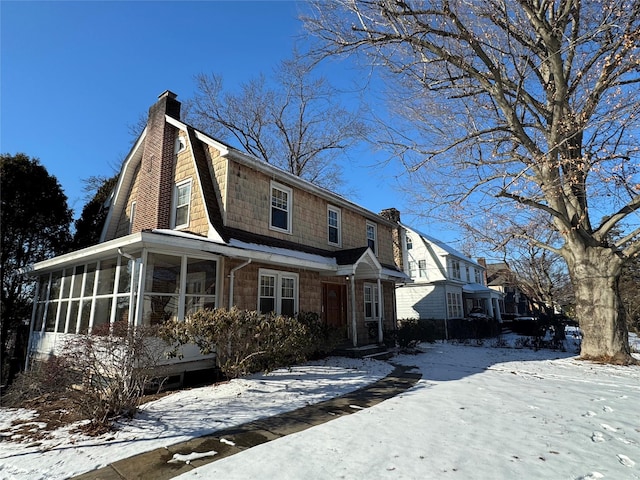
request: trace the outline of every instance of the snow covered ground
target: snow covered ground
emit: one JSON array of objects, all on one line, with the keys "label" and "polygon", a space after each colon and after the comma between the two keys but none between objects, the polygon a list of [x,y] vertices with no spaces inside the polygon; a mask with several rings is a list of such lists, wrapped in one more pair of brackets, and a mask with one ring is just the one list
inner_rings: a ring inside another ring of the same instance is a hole
[{"label": "snow covered ground", "polygon": [[[497,347],[491,339],[479,347],[438,343],[421,345],[422,354],[394,356],[393,362],[414,366],[424,375],[414,388],[381,404],[260,446],[199,468],[179,478],[203,479],[214,478],[237,479],[271,478],[286,479],[383,478],[400,479],[640,479],[640,367],[616,367],[578,361],[573,353]],[[374,381],[393,370],[386,362],[331,358],[326,361],[237,380],[221,385],[178,392],[145,405],[138,417],[110,435],[92,438],[61,431],[36,445],[5,440],[0,442],[0,479],[43,480],[67,478],[132,455],[336,396]],[[28,411],[0,409],[0,429],[7,429],[15,418],[32,416]],[[634,336],[636,351],[640,350],[640,341]]]}]

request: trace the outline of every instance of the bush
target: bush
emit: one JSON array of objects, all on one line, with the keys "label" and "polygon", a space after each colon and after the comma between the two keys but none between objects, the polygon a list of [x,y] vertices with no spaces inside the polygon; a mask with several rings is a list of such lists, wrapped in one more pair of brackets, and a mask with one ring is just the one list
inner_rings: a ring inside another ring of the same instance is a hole
[{"label": "bush", "polygon": [[272,314],[262,314],[256,311],[241,310],[234,307],[228,311],[224,309],[200,310],[183,322],[177,321],[166,322],[161,328],[161,336],[172,348],[171,355],[178,356],[180,346],[191,343],[197,345],[202,354],[216,353],[218,364],[223,374],[229,378],[234,378],[258,371],[268,371],[278,367],[302,362],[318,352],[326,351],[330,342],[330,333],[320,320],[318,315],[313,313],[304,313],[295,318]]},{"label": "bush", "polygon": [[407,319],[405,320],[400,320],[397,335],[398,345],[403,348],[416,346],[415,345],[420,342],[428,342],[433,343],[436,339],[436,328],[433,320],[415,319]]},{"label": "bush", "polygon": [[12,407],[21,407],[27,402],[35,400],[41,397],[55,398],[65,396],[67,392],[73,383],[70,366],[67,360],[63,357],[51,356],[46,361],[38,362],[34,362],[29,370],[18,374],[2,399],[3,406]]},{"label": "bush", "polygon": [[8,405],[19,406],[38,397],[45,397],[50,401],[69,401],[76,412],[89,422],[85,429],[88,433],[97,434],[111,429],[113,419],[123,416],[131,417],[136,411],[149,381],[160,374],[158,364],[164,357],[164,344],[157,339],[157,328],[145,327],[132,328],[124,321],[111,326],[105,325],[95,329],[92,334],[74,335],[66,343],[59,356],[52,356],[41,362],[33,362],[30,369],[18,376],[3,401]]}]

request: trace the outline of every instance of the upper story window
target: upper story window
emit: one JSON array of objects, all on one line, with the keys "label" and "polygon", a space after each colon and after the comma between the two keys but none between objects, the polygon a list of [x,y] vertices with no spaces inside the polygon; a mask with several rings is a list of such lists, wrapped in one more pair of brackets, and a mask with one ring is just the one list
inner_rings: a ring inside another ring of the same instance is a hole
[{"label": "upper story window", "polygon": [[411,278],[415,278],[416,276],[416,263],[415,261],[409,260],[408,265],[409,263],[409,274]]},{"label": "upper story window", "polygon": [[271,187],[270,229],[283,231],[287,233],[291,233],[292,192],[291,189],[282,185],[272,182]]},{"label": "upper story window", "polygon": [[478,268],[474,269],[475,279],[475,283],[482,284],[483,284],[482,277],[482,273]]},{"label": "upper story window", "polygon": [[327,211],[328,233],[328,243],[332,245],[341,246],[341,211],[334,207],[329,206]]},{"label": "upper story window", "polygon": [[135,219],[136,207],[137,203],[134,200],[131,204],[130,208],[129,223],[129,233],[132,233]]},{"label": "upper story window", "polygon": [[419,260],[418,263],[419,273],[419,277],[422,278],[427,278],[427,271],[426,264],[426,260]]},{"label": "upper story window", "polygon": [[451,259],[449,262],[450,270],[450,277],[456,279],[461,279],[461,273],[460,264],[459,260],[455,259]]},{"label": "upper story window", "polygon": [[411,250],[413,247],[413,243],[411,239],[412,238],[407,237],[406,242],[406,248],[407,250]]},{"label": "upper story window", "polygon": [[369,222],[366,223],[366,228],[367,246],[377,255],[377,228],[376,224]]},{"label": "upper story window", "polygon": [[191,196],[191,178],[189,180],[176,184],[174,195],[173,223],[173,228],[181,228],[188,227],[189,223],[189,219]]}]

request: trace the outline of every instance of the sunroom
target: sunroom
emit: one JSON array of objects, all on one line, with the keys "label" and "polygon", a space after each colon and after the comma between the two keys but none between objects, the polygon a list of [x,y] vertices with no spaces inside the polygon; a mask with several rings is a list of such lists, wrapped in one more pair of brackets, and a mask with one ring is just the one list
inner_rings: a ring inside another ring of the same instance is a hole
[{"label": "sunroom", "polygon": [[[33,357],[40,358],[59,353],[69,335],[104,332],[117,322],[125,322],[130,325],[156,325],[171,319],[182,319],[199,309],[218,307],[222,255],[203,250],[198,241],[148,232],[141,232],[39,263],[35,267],[33,273],[37,278],[29,351]],[[196,350],[185,349],[182,362],[211,363],[212,356],[203,358]],[[202,369],[203,365],[191,365]]]}]

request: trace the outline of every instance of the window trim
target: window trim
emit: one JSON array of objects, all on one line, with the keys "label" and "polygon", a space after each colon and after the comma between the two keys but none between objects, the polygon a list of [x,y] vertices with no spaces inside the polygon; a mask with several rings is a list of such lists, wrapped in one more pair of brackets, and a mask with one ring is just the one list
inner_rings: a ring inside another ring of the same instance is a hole
[{"label": "window trim", "polygon": [[[342,232],[341,209],[331,205],[327,205],[327,238],[328,244],[334,246],[341,247],[342,243]],[[333,227],[330,223],[330,215],[331,211],[336,214],[337,225]],[[330,232],[332,227],[337,230],[337,242],[332,242]]]},{"label": "window trim", "polygon": [[461,267],[459,259],[451,258],[449,262],[450,270],[449,274],[452,279],[458,280],[462,280],[461,275]]},{"label": "window trim", "polygon": [[[295,316],[299,311],[299,293],[300,289],[299,284],[299,274],[294,272],[276,270],[260,268],[258,271],[258,277],[257,281],[258,285],[257,296],[257,312],[261,311],[260,305],[262,297],[261,294],[261,283],[263,277],[272,277],[275,279],[274,286],[275,291],[274,304],[274,313],[278,315],[282,315],[282,302],[283,298],[282,293],[282,289],[283,279],[294,279],[293,292],[293,299],[294,303],[293,310]],[[263,297],[266,298],[273,298],[271,297]]]},{"label": "window trim", "polygon": [[[377,256],[378,251],[377,232],[377,224],[373,222],[369,221],[366,221],[366,234],[367,246],[370,247],[369,242],[372,240],[373,242],[373,247],[375,248],[372,248],[373,253]],[[373,240],[369,236],[370,226],[373,232]]]},{"label": "window trim", "polygon": [[[269,200],[269,229],[272,230],[289,234],[292,234],[292,222],[293,200],[293,191],[291,188],[274,181],[270,181]],[[287,216],[287,227],[284,229],[273,224],[273,211],[275,207],[286,212]],[[287,201],[286,210],[285,210],[273,205],[274,194],[274,190],[279,190],[287,195]]]},{"label": "window trim", "polygon": [[[190,178],[180,182],[175,183],[174,187],[174,191],[172,203],[171,220],[172,229],[176,229],[187,228],[190,222],[190,212],[192,196],[192,179]],[[187,210],[186,219],[186,223],[180,224],[176,224],[178,207],[179,208],[185,205],[178,205],[179,191],[180,188],[187,185],[189,186],[189,196],[187,204],[186,202]]]},{"label": "window trim", "polygon": [[461,293],[455,292],[446,292],[447,300],[447,318],[451,319],[460,318],[464,317],[462,301],[462,297]]},{"label": "window trim", "polygon": [[[373,321],[377,320],[381,318],[381,308],[379,294],[378,289],[378,285],[374,283],[364,283],[363,288],[363,305],[364,307],[363,312],[365,321]],[[371,308],[372,316],[367,317],[367,304],[371,302]],[[369,288],[371,291],[371,301],[367,303],[367,291]]]}]

